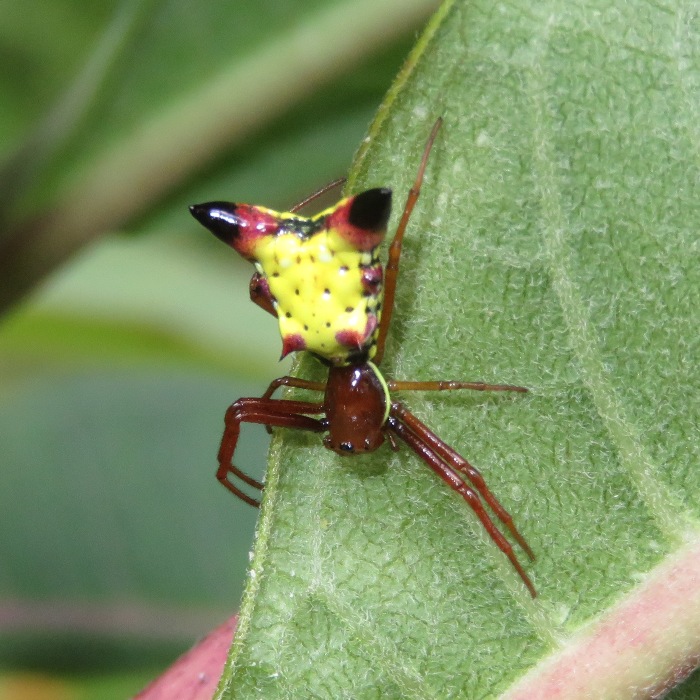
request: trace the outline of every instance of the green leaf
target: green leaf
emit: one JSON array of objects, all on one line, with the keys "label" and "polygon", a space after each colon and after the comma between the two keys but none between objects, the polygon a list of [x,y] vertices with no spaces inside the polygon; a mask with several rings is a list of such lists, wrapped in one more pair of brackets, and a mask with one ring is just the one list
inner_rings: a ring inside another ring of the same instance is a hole
[{"label": "green leaf", "polygon": [[[697,660],[700,612],[698,589],[700,406],[697,402],[700,306],[697,109],[700,63],[698,25],[690,7],[647,3],[477,2],[447,2],[433,20],[386,100],[349,180],[351,189],[391,184],[400,203],[414,178],[421,150],[436,116],[445,119],[406,238],[395,318],[383,368],[389,378],[478,380],[524,384],[529,395],[407,395],[406,405],[482,471],[538,555],[527,567],[540,594],[534,601],[469,509],[404,448],[397,455],[384,448],[368,458],[342,459],[324,449],[318,436],[284,432],[274,443],[256,548],[237,636],[218,697],[442,698],[553,697],[625,698],[673,683]],[[321,369],[305,358],[299,368],[306,376],[322,377]]]},{"label": "green leaf", "polygon": [[[247,300],[248,267],[200,228],[187,213],[186,205],[209,197],[244,197],[283,208],[344,171],[376,107],[407,51],[415,28],[435,5],[434,0],[383,3],[324,0],[264,0],[256,3],[105,0],[84,6],[71,0],[40,0],[21,10],[7,3],[0,15],[3,108],[0,112],[0,292],[5,306],[29,288],[34,293],[0,325],[0,438],[3,485],[0,491],[0,663],[4,669],[33,668],[51,674],[132,676],[129,695],[146,682],[143,673],[169,661],[237,607],[257,513],[225,492],[213,478],[224,408],[239,395],[258,395],[278,370],[279,343],[274,323]],[[241,456],[253,471],[262,471],[268,438],[262,428],[247,432]],[[227,76],[246,78],[219,94],[217,115],[204,97]],[[302,55],[277,51],[301,36],[313,36]],[[56,271],[69,252],[88,240],[94,244]],[[98,679],[85,697],[108,697]],[[124,226],[133,234],[95,239]],[[259,89],[254,100],[245,100],[249,86]],[[143,133],[158,136],[143,148]]]}]

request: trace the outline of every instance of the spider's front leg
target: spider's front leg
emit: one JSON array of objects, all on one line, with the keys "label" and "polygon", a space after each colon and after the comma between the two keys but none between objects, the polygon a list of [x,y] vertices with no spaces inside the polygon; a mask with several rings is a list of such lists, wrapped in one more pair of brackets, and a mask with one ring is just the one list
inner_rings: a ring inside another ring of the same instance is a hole
[{"label": "spider's front leg", "polygon": [[[307,390],[325,392],[326,384],[322,382],[315,382],[287,375],[274,379],[270,384],[261,398],[266,399],[270,399],[275,391],[281,386],[285,386]],[[272,425],[265,425],[268,434],[272,434]]]},{"label": "spider's front leg", "polygon": [[[403,406],[393,401],[387,423],[389,429],[400,438],[444,481],[454,490],[459,493],[475,513],[491,538],[499,548],[507,557],[533,597],[537,595],[534,586],[518,560],[512,547],[490,517],[479,496],[480,494],[530,557],[534,558],[532,551],[515,526],[511,517],[488,488],[481,474]],[[464,481],[462,474],[471,481],[476,491]]]},{"label": "spider's front leg", "polygon": [[531,548],[516,527],[512,517],[501,504],[488,487],[481,473],[463,457],[438,437],[401,404],[397,402],[392,407],[395,416],[399,418],[403,424],[419,436],[422,441],[442,460],[454,470],[466,476],[492,510],[506,527],[521,547],[533,561],[535,558]]},{"label": "spider's front leg", "polygon": [[255,423],[270,427],[280,427],[321,432],[325,429],[321,421],[308,416],[322,414],[324,405],[317,403],[260,398],[241,398],[229,407],[225,415],[225,427],[218,456],[217,479],[233,494],[250,505],[259,506],[260,502],[245,493],[229,479],[229,475],[233,475],[253,487],[262,490],[264,485],[248,475],[233,464],[233,457],[240,434],[241,423]]}]

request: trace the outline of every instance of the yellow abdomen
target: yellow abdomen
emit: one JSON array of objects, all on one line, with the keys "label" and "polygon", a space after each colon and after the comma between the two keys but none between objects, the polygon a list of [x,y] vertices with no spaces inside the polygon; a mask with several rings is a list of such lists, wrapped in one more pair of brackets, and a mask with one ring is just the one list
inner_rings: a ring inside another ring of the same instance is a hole
[{"label": "yellow abdomen", "polygon": [[352,358],[365,354],[370,360],[375,351],[375,344],[381,311],[382,287],[382,269],[373,252],[357,251],[332,229],[322,228],[309,236],[296,231],[282,232],[262,240],[255,247],[256,268],[267,280],[277,313],[284,346],[283,355],[295,350],[306,349],[337,365],[347,364]]}]

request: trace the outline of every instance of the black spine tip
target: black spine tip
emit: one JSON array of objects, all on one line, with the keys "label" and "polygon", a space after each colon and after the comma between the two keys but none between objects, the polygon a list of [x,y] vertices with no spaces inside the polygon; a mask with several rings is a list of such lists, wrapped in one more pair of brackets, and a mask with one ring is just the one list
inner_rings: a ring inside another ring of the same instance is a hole
[{"label": "black spine tip", "polygon": [[190,212],[195,219],[209,230],[218,238],[225,243],[229,245],[238,237],[240,221],[236,213],[237,205],[229,202],[210,202],[199,204],[189,206]]},{"label": "black spine tip", "polygon": [[370,231],[382,231],[386,230],[391,211],[392,193],[389,188],[375,188],[356,195],[351,206],[348,217],[349,223],[358,228]]}]

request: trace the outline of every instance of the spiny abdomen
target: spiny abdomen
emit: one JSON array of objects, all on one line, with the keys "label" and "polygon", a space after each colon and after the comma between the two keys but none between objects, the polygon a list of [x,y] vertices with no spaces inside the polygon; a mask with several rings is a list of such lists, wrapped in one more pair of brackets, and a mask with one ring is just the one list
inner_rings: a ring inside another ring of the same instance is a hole
[{"label": "spiny abdomen", "polygon": [[304,237],[295,232],[282,233],[260,242],[255,251],[258,271],[266,277],[278,316],[283,343],[283,354],[304,349],[315,353],[336,365],[343,365],[359,355],[373,356],[381,312],[382,291],[382,268],[373,251],[358,251],[332,229],[321,229],[309,237]]}]

